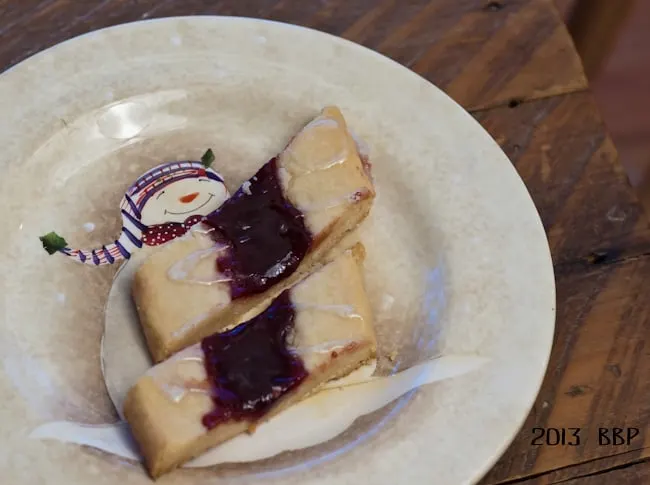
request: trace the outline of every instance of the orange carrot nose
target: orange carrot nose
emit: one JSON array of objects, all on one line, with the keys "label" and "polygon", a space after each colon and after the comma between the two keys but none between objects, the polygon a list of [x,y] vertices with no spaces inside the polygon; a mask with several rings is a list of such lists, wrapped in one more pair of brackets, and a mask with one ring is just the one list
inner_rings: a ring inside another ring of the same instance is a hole
[{"label": "orange carrot nose", "polygon": [[182,203],[189,203],[196,199],[196,198],[199,194],[199,192],[196,192],[189,194],[179,197],[179,201]]}]

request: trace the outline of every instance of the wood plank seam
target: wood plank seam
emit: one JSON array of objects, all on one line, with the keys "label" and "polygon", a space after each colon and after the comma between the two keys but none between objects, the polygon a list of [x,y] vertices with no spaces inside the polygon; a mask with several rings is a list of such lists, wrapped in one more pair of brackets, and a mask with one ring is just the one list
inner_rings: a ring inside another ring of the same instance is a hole
[{"label": "wood plank seam", "polygon": [[530,103],[542,100],[554,98],[554,99],[590,91],[590,87],[578,87],[580,88],[570,89],[559,94],[555,93],[544,94],[534,97],[522,99],[520,98],[513,98],[509,100],[486,105],[479,108],[471,109],[465,109],[471,114],[476,114],[488,112],[497,109],[506,107],[506,106],[512,109],[516,108],[523,104]]},{"label": "wood plank seam", "polygon": [[[343,2],[328,4],[315,13],[298,0],[289,1],[253,0],[246,2],[223,0],[209,5],[199,0],[188,2],[181,12],[175,2],[143,0],[134,5],[130,2],[98,0],[83,7],[74,3],[67,22],[63,10],[43,8],[58,2],[50,0],[36,1],[38,8],[30,11],[31,22],[20,16],[3,29],[7,41],[0,50],[4,70],[31,55],[68,38],[116,24],[149,18],[183,14],[219,14],[260,17],[302,25],[343,37],[348,37],[403,64],[418,64],[410,67],[450,94],[467,108],[487,108],[500,105],[510,97],[537,99],[588,88],[576,54],[565,48],[570,40],[565,26],[549,0],[503,0],[491,2],[484,0],[414,0],[404,5],[394,0],[354,0],[346,3],[346,9],[335,7]],[[529,31],[553,31],[551,35],[542,34],[537,41],[528,40]],[[481,87],[477,82],[477,72],[493,82]],[[556,70],[549,71],[546,67],[551,60],[557,60]],[[356,13],[370,11],[360,23]],[[392,20],[397,12],[407,12],[397,21]],[[474,34],[482,35],[482,40],[478,42]],[[349,15],[337,13],[348,9]],[[417,60],[424,55],[421,66]],[[0,0],[0,10],[4,2],[9,0]]]},{"label": "wood plank seam", "polygon": [[[588,464],[591,464],[606,460],[616,456],[620,456],[640,451],[644,449],[648,449],[648,446],[633,450],[628,450],[624,452],[584,461],[555,469],[541,472],[519,477],[504,480],[493,483],[492,485],[510,485],[525,484],[528,482],[552,475],[560,471],[576,469]],[[556,485],[569,482],[578,479],[606,474],[614,471],[630,467],[641,463],[650,462],[650,457],[645,457],[632,460],[628,462],[569,477],[551,481],[545,483],[545,485]]]},{"label": "wood plank seam", "polygon": [[647,462],[650,462],[650,458],[642,458],[618,465],[588,473],[571,478],[565,479],[558,481],[551,482],[547,485],[555,485],[572,481],[578,479],[588,478],[590,477],[602,475],[610,473],[614,471],[625,469],[640,464]]},{"label": "wood plank seam", "polygon": [[[542,219],[557,270],[588,269],[593,264],[624,261],[630,256],[642,255],[650,251],[650,227],[642,207],[625,171],[620,167],[616,150],[596,109],[595,101],[588,90],[581,90],[570,94],[554,96],[545,99],[519,101],[488,110],[472,110],[472,114],[499,144],[524,181]],[[582,238],[574,237],[578,230]]]},{"label": "wood plank seam", "polygon": [[[582,484],[580,477],[588,477],[601,470],[609,470],[618,475],[624,462],[646,463],[641,459],[649,459],[650,441],[647,436],[633,446],[619,451],[619,447],[603,448],[599,441],[590,439],[589,433],[585,436],[583,446],[573,449],[536,447],[532,449],[526,431],[533,427],[566,426],[577,426],[593,432],[599,427],[629,426],[647,430],[648,409],[643,402],[650,385],[647,372],[650,353],[644,345],[646,332],[650,325],[650,314],[644,306],[649,292],[643,283],[650,267],[648,258],[639,262],[621,263],[559,278],[558,297],[559,317],[554,349],[546,379],[531,415],[513,443],[514,452],[507,453],[492,478],[484,481],[483,485],[524,484],[548,485],[558,483]],[[575,395],[569,394],[578,384],[590,389]],[[615,483],[596,478],[589,481],[592,485]],[[572,371],[558,370],[571,360]],[[558,410],[550,419],[548,413],[552,409]],[[577,289],[586,283],[588,292]],[[600,300],[592,306],[595,296]],[[573,458],[565,459],[570,453]],[[626,475],[635,473],[627,470]]]},{"label": "wood plank seam", "polygon": [[650,257],[650,251],[634,254],[626,255],[619,257],[611,257],[606,249],[601,252],[592,253],[583,258],[554,264],[554,271],[556,275],[584,271],[586,272],[595,270],[601,267],[610,266],[641,260]]}]

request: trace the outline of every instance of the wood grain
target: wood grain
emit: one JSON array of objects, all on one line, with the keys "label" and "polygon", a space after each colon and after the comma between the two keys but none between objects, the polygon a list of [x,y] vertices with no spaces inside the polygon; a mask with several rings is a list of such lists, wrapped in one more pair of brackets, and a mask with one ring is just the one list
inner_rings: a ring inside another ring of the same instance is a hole
[{"label": "wood grain", "polygon": [[582,463],[548,473],[531,477],[502,481],[497,485],[623,485],[645,485],[650,482],[650,475],[649,458],[631,458],[630,452]]},{"label": "wood grain", "polygon": [[[578,477],[607,476],[604,472],[650,457],[650,443],[644,434],[628,447],[600,446],[597,442],[598,427],[633,426],[646,429],[650,415],[650,405],[644,405],[644,396],[650,389],[650,352],[642,343],[650,327],[650,314],[645,308],[650,292],[645,283],[650,277],[650,231],[645,214],[628,182],[590,94],[582,92],[478,112],[474,115],[495,138],[509,156],[528,187],[546,228],[555,264],[558,312],[554,348],[546,379],[534,408],[513,445],[484,480],[483,484],[537,483],[542,484],[561,483]],[[583,428],[584,438],[581,446],[536,447],[531,444],[533,427]]]},{"label": "wood grain", "polygon": [[[591,467],[612,467],[647,456],[650,449],[650,433],[646,433],[650,418],[650,402],[646,399],[650,391],[650,346],[645,344],[650,328],[650,284],[650,256],[634,258],[615,264],[596,265],[589,271],[571,269],[556,273],[558,306],[555,341],[547,374],[535,405],[513,445],[484,480],[483,484],[511,483],[518,478],[544,474],[561,468],[562,480],[580,473],[581,468],[574,465],[592,461]],[[532,446],[533,427],[582,428],[582,442],[580,446]],[[639,427],[642,433],[627,446],[603,446],[598,443],[598,427]],[[619,457],[608,460],[598,460],[606,457]]]},{"label": "wood grain", "polygon": [[594,78],[599,72],[606,58],[612,51],[622,26],[632,11],[636,0],[619,0],[615,2],[608,0],[577,0],[572,10],[567,23],[577,51],[581,58],[586,72],[590,78]]},{"label": "wood grain", "polygon": [[220,1],[198,0],[171,1],[167,0],[29,0],[18,3],[12,0],[0,0],[0,70],[4,70],[31,55],[66,39],[104,27],[143,19],[181,15],[232,15],[263,18],[303,25],[344,37],[379,51],[416,71],[443,89],[467,109],[481,109],[507,103],[513,99],[534,99],[586,89],[587,85],[578,57],[572,48],[567,31],[550,0],[398,0],[224,0]]},{"label": "wood grain", "polygon": [[537,207],[547,232],[555,264],[590,264],[594,259],[600,262],[608,262],[650,251],[650,231],[645,214],[618,161],[617,153],[606,131],[591,94],[582,92],[479,112],[474,115],[504,149],[526,184]]},{"label": "wood grain", "polygon": [[548,473],[531,477],[508,480],[499,482],[499,485],[623,485],[645,485],[650,483],[650,459],[645,457],[637,458],[632,458],[630,453],[621,452],[621,454],[582,463]]}]

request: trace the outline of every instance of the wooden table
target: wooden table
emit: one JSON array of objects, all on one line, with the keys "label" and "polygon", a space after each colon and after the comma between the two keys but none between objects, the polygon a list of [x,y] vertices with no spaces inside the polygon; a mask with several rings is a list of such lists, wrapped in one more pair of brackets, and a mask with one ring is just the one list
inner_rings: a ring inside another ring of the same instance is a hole
[{"label": "wooden table", "polygon": [[[644,339],[650,327],[650,230],[645,216],[617,160],[617,153],[598,113],[569,36],[551,0],[109,0],[99,1],[83,0],[0,0],[0,69],[6,69],[34,53],[73,36],[110,25],[154,17],[203,14],[260,17],[308,26],[354,40],[397,60],[436,84],[473,114],[503,147],[526,183],[538,207],[548,235],[554,259],[557,284],[557,332],[549,369],[535,406],[509,450],[483,480],[482,485],[507,484],[625,485],[650,483],[650,434],[645,433],[650,414],[650,345],[646,348]],[[639,436],[622,444],[599,442],[599,428],[639,428]],[[579,446],[553,446],[556,430],[567,429],[566,441],[575,441],[569,428],[581,428]],[[543,434],[542,445],[532,445],[535,434]]]}]

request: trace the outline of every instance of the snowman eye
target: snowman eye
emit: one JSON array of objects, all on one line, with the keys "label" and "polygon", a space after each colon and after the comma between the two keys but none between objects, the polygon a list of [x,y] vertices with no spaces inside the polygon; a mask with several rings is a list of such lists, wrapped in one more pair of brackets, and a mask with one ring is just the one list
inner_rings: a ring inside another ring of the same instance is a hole
[{"label": "snowman eye", "polygon": [[164,190],[160,192],[156,197],[156,199],[159,199],[161,195],[162,196],[165,192]]},{"label": "snowman eye", "polygon": [[211,180],[207,178],[199,178],[198,181],[201,182],[208,182]]}]

